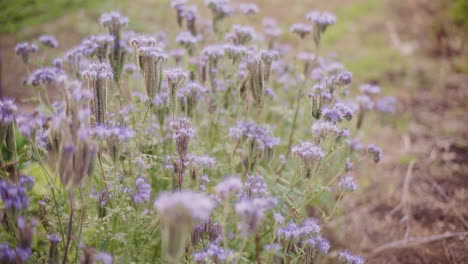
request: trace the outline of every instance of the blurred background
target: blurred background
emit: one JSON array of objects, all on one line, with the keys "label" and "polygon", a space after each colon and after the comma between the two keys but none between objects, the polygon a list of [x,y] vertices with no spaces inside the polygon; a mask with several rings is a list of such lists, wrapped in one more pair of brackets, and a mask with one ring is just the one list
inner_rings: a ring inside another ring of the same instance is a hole
[{"label": "blurred background", "polygon": [[[380,84],[384,94],[397,96],[399,102],[397,114],[384,123],[380,120],[370,120],[364,128],[373,141],[378,142],[385,154],[383,161],[377,168],[360,171],[366,181],[358,194],[345,199],[345,206],[341,216],[330,224],[334,242],[364,254],[370,263],[468,263],[468,236],[449,236],[468,231],[468,53],[466,46],[468,31],[468,0],[414,0],[408,1],[376,0],[253,0],[260,8],[260,13],[247,21],[235,17],[234,23],[249,23],[259,27],[264,17],[275,17],[283,31],[281,41],[290,44],[293,53],[304,48],[304,44],[287,31],[292,23],[305,21],[305,13],[311,9],[327,10],[336,14],[339,22],[328,30],[323,39],[324,54],[335,56],[353,73],[353,84],[358,85],[365,82]],[[147,33],[166,32],[169,39],[173,39],[178,32],[174,10],[170,8],[170,0],[125,0],[115,1],[77,0],[0,0],[0,96],[16,97],[23,112],[34,108],[27,98],[33,93],[22,84],[27,77],[27,70],[14,52],[14,46],[21,41],[32,41],[42,34],[54,35],[61,44],[58,49],[42,51],[36,54],[38,61],[46,64],[80,42],[87,34],[103,32],[98,22],[101,13],[113,10],[119,11],[130,18],[129,29]],[[192,2],[199,4],[200,12],[210,18],[208,11],[200,0]],[[244,1],[231,1],[236,4]]]}]

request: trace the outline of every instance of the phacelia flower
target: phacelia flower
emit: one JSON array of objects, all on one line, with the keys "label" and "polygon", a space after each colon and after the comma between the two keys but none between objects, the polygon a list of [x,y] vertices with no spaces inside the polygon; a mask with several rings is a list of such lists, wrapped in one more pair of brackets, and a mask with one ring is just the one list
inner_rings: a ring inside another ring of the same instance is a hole
[{"label": "phacelia flower", "polygon": [[350,174],[342,176],[338,184],[338,185],[342,190],[347,192],[351,192],[355,191],[358,187],[358,186],[354,181],[354,180],[353,176],[349,175]]},{"label": "phacelia flower", "polygon": [[301,39],[305,38],[306,36],[312,32],[313,28],[312,26],[307,24],[295,23],[290,28],[290,30],[291,32],[299,35]]},{"label": "phacelia flower", "polygon": [[291,152],[294,156],[299,158],[304,166],[309,169],[313,167],[316,163],[325,157],[325,152],[318,146],[317,146],[310,142],[303,142],[302,144],[292,147]]},{"label": "phacelia flower", "polygon": [[29,199],[26,192],[26,188],[22,185],[10,184],[6,181],[1,180],[0,183],[0,197],[4,205],[7,210],[16,211],[20,211],[28,208],[29,204]]},{"label": "phacelia flower", "polygon": [[240,223],[238,225],[239,231],[240,229],[244,237],[245,236],[257,233],[259,227],[263,221],[265,214],[266,210],[271,210],[275,205],[275,201],[269,198],[256,198],[254,199],[245,199],[238,202],[235,206],[235,210],[240,219]]},{"label": "phacelia flower", "polygon": [[257,5],[253,3],[244,3],[239,5],[239,10],[242,14],[247,15],[251,15],[255,14],[259,12],[259,9]]},{"label": "phacelia flower", "polygon": [[194,136],[194,131],[191,127],[191,124],[189,120],[185,118],[184,118],[179,119],[179,120],[171,122],[170,126],[173,132],[172,138],[174,139],[176,147],[177,153],[178,151],[179,156],[184,158],[187,156],[190,139]]},{"label": "phacelia flower", "polygon": [[314,23],[314,40],[317,46],[318,44],[319,46],[320,40],[322,35],[330,25],[332,25],[336,23],[336,16],[331,13],[324,11],[326,12],[322,12],[316,11],[315,10],[310,12],[306,15],[307,20],[308,20]]},{"label": "phacelia flower", "polygon": [[136,204],[141,204],[149,201],[151,194],[151,187],[142,177],[136,179],[135,183],[135,187],[136,189],[134,193],[133,199]]},{"label": "phacelia flower", "polygon": [[57,82],[62,79],[60,78],[65,76],[65,72],[63,70],[56,67],[43,67],[33,71],[28,78],[27,83],[33,86],[44,86],[49,85],[53,83]]},{"label": "phacelia flower", "polygon": [[344,263],[345,264],[363,264],[365,263],[365,259],[362,257],[354,254],[347,250],[342,250],[338,252],[338,259]]},{"label": "phacelia flower", "polygon": [[242,182],[239,178],[235,177],[228,177],[216,185],[215,189],[217,194],[221,199],[226,200],[230,198],[232,196],[234,196],[240,192],[243,186]]},{"label": "phacelia flower", "polygon": [[370,96],[376,95],[380,93],[381,92],[381,88],[377,85],[371,84],[364,84],[360,86],[359,89],[363,94]]},{"label": "phacelia flower", "polygon": [[367,152],[373,155],[373,159],[375,163],[378,163],[381,159],[383,154],[381,149],[380,148],[373,144],[369,144],[367,148]]},{"label": "phacelia flower", "polygon": [[37,45],[31,43],[25,42],[24,42],[17,44],[15,47],[15,54],[22,57],[23,62],[26,64],[28,63],[30,54],[33,53],[37,52],[39,49],[37,46]]},{"label": "phacelia flower", "polygon": [[392,113],[392,114],[396,112],[397,100],[395,97],[391,96],[387,96],[380,99],[375,102],[375,108],[379,111],[383,113]]},{"label": "phacelia flower", "polygon": [[57,48],[59,44],[58,43],[57,39],[55,37],[48,35],[42,35],[39,37],[39,41],[44,45],[51,48]]}]

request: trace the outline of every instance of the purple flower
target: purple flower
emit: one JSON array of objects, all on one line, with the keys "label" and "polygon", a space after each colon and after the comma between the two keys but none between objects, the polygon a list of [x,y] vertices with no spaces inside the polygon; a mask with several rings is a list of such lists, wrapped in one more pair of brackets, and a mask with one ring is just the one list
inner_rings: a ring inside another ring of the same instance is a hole
[{"label": "purple flower", "polygon": [[125,64],[123,69],[124,71],[125,72],[130,75],[138,71],[138,69],[136,65],[132,63],[129,63]]},{"label": "purple flower", "polygon": [[317,121],[311,127],[313,135],[319,139],[323,139],[330,135],[335,136],[333,137],[338,137],[342,135],[342,130],[337,126],[334,123],[325,121]]},{"label": "purple flower", "polygon": [[120,126],[116,125],[117,126],[103,125],[99,125],[94,128],[94,136],[95,134],[98,139],[105,139],[116,140],[120,143],[126,142],[133,138],[136,134],[135,131],[128,127],[124,126]]},{"label": "purple flower", "polygon": [[345,140],[345,143],[350,147],[351,151],[359,151],[363,149],[364,147],[360,139],[356,138],[352,139],[349,139]]},{"label": "purple flower", "polygon": [[43,86],[51,84],[57,82],[61,81],[65,77],[65,73],[63,70],[56,67],[42,67],[44,68],[40,68],[33,71],[28,78],[27,83],[33,86]]},{"label": "purple flower", "polygon": [[276,224],[283,224],[285,219],[284,218],[280,213],[274,213],[274,219]]},{"label": "purple flower", "polygon": [[0,245],[0,262],[3,263],[8,264],[12,264],[16,263],[16,259],[17,255],[16,256],[16,251],[7,244],[3,243],[1,244]]},{"label": "purple flower", "polygon": [[351,83],[352,79],[352,73],[348,71],[342,71],[337,77],[337,83],[340,85],[347,85]]},{"label": "purple flower", "polygon": [[229,135],[232,138],[238,140],[248,140],[256,146],[258,150],[263,151],[265,148],[270,149],[279,144],[280,138],[275,138],[271,136],[271,131],[267,128],[259,126],[252,122],[245,123],[243,122],[237,122],[237,126],[230,128]]},{"label": "purple flower", "polygon": [[28,63],[30,53],[34,53],[38,51],[39,49],[37,46],[37,45],[31,43],[25,42],[24,42],[17,44],[15,47],[15,54],[22,57],[22,59],[24,63]]},{"label": "purple flower", "polygon": [[281,245],[277,243],[273,243],[275,244],[268,244],[264,246],[264,250],[266,251],[277,252],[281,249]]},{"label": "purple flower", "polygon": [[206,261],[210,261],[210,263],[224,263],[228,257],[232,254],[231,250],[226,251],[221,247],[217,245],[212,243],[213,244],[210,244],[206,250],[199,252],[197,252],[193,253],[193,257],[196,263],[205,263]]},{"label": "purple flower", "polygon": [[242,232],[243,236],[254,234],[258,231],[258,228],[263,221],[265,215],[265,211],[270,210],[275,206],[276,202],[270,198],[256,198],[254,199],[248,199],[242,200],[235,205],[235,213],[239,216],[240,220],[238,224],[238,229]]},{"label": "purple flower", "polygon": [[255,14],[259,12],[259,9],[257,5],[253,3],[244,3],[239,5],[239,10],[242,14],[247,15],[251,15]]},{"label": "purple flower", "polygon": [[189,145],[190,140],[194,135],[194,130],[191,128],[191,124],[189,120],[185,118],[184,118],[179,119],[179,120],[171,122],[170,125],[173,132],[172,137],[175,141],[176,149],[180,157],[184,158],[187,156]]},{"label": "purple flower", "polygon": [[323,107],[322,110],[322,115],[324,116],[325,120],[332,122],[332,123],[341,122],[345,119],[347,120],[351,120],[354,114],[353,110],[343,103],[337,103],[332,107]]},{"label": "purple flower", "polygon": [[39,37],[39,41],[44,45],[51,48],[57,48],[59,44],[58,43],[57,39],[55,37],[48,35],[42,35]]},{"label": "purple flower", "polygon": [[365,259],[364,258],[354,254],[347,250],[342,250],[338,252],[338,257],[340,261],[345,261],[342,263],[347,264],[363,264],[365,263]]},{"label": "purple flower", "polygon": [[228,177],[216,185],[215,189],[217,194],[221,199],[225,200],[230,199],[231,195],[235,195],[241,191],[242,187],[243,187],[242,182],[239,178],[235,177]]},{"label": "purple flower", "polygon": [[21,175],[19,178],[19,184],[24,187],[28,190],[31,190],[33,188],[35,181],[34,177],[25,175]]},{"label": "purple flower", "polygon": [[246,44],[253,39],[255,35],[255,31],[252,27],[248,26],[241,25],[235,24],[235,26],[234,24],[230,33],[226,35],[226,40],[232,41],[234,44],[239,45],[244,45]]},{"label": "purple flower", "polygon": [[338,184],[338,185],[342,190],[347,192],[351,192],[355,191],[358,187],[358,186],[354,181],[354,180],[353,176],[349,175],[350,174],[342,176]]},{"label": "purple flower", "polygon": [[306,36],[312,32],[312,26],[307,24],[295,23],[290,28],[290,30],[291,32],[299,35],[302,40],[305,36]]},{"label": "purple flower", "polygon": [[14,101],[14,99],[8,98],[1,98],[0,101],[0,124],[4,125],[8,125],[12,123],[14,121],[17,110],[17,107]]},{"label": "purple flower", "polygon": [[0,197],[3,202],[6,209],[14,211],[18,210],[19,211],[25,209],[29,206],[29,199],[27,195],[26,190],[24,186],[14,184],[10,184],[6,181],[1,180],[0,183]]},{"label": "purple flower", "polygon": [[388,97],[384,97],[376,101],[375,106],[378,111],[385,113],[392,113],[392,114],[396,112],[397,100],[395,97],[391,96],[386,96]]},{"label": "purple flower", "polygon": [[198,39],[194,36],[193,36],[191,32],[186,31],[179,33],[176,37],[176,42],[181,45],[187,48],[187,49],[193,47],[198,41]]},{"label": "purple flower", "polygon": [[56,234],[49,234],[48,233],[47,238],[51,243],[58,243],[62,240],[61,237]]},{"label": "purple flower", "polygon": [[359,89],[363,94],[370,96],[376,95],[380,93],[381,92],[381,88],[377,85],[369,84],[364,84],[360,86]]},{"label": "purple flower", "polygon": [[89,65],[86,70],[82,72],[82,76],[86,79],[93,80],[104,80],[111,79],[113,76],[112,70],[109,64],[105,63],[97,62],[89,64]]},{"label": "purple flower", "polygon": [[190,191],[179,191],[181,192],[169,193],[163,193],[155,201],[154,205],[162,218],[170,224],[176,224],[181,222],[185,223],[194,224],[208,220],[212,210],[215,208],[215,202],[208,196],[204,194]]},{"label": "purple flower", "polygon": [[324,11],[326,12],[321,12],[317,11],[313,11],[309,12],[306,16],[307,19],[315,24],[320,27],[322,27],[321,31],[323,32],[326,27],[332,25],[336,23],[336,17],[334,14]]},{"label": "purple flower", "polygon": [[323,150],[319,147],[309,142],[304,142],[300,145],[292,147],[291,152],[292,154],[300,159],[304,166],[311,168],[315,165],[316,162],[324,158],[325,154]]},{"label": "purple flower", "polygon": [[102,263],[103,264],[113,264],[113,256],[110,254],[105,252],[101,252],[95,255],[94,256],[94,260],[97,261],[101,261]]},{"label": "purple flower", "polygon": [[381,159],[383,154],[381,149],[380,148],[373,144],[369,144],[367,148],[367,152],[373,155],[373,159],[375,163],[378,163]]},{"label": "purple flower", "polygon": [[127,17],[123,16],[120,12],[113,11],[108,13],[103,13],[100,18],[100,24],[108,28],[109,32],[116,37],[119,33],[120,35],[121,28],[127,25],[129,21]]},{"label": "purple flower", "polygon": [[373,107],[374,109],[374,102],[370,96],[366,95],[358,95],[357,97],[356,95],[356,100],[359,105],[360,109],[365,110],[372,110]]},{"label": "purple flower", "polygon": [[244,184],[244,193],[242,198],[246,198],[251,199],[256,198],[260,198],[268,196],[268,186],[264,180],[264,177],[260,175],[249,175],[247,179]]},{"label": "purple flower", "polygon": [[134,200],[136,204],[141,204],[144,202],[148,202],[150,198],[151,194],[151,187],[144,179],[144,178],[139,177],[141,178],[137,178],[135,182],[136,190],[134,194],[133,199]]}]

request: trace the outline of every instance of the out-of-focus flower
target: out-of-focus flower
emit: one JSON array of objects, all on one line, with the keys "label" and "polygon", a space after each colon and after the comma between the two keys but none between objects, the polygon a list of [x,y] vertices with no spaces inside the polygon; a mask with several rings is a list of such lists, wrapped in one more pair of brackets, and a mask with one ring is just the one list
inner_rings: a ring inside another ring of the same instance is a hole
[{"label": "out-of-focus flower", "polygon": [[33,53],[37,52],[39,49],[37,46],[37,45],[31,43],[25,42],[24,42],[17,44],[15,47],[15,51],[16,55],[21,56],[24,63],[27,64],[29,60],[30,54]]},{"label": "out-of-focus flower", "polygon": [[57,39],[55,37],[48,35],[42,35],[39,37],[39,41],[44,45],[51,48],[57,48],[59,44],[58,43]]}]

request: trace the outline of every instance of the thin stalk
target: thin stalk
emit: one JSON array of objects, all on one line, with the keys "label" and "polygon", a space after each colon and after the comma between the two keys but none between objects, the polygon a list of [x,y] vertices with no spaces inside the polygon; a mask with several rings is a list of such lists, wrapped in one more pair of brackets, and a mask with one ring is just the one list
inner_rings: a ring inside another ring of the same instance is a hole
[{"label": "thin stalk", "polygon": [[73,207],[73,192],[71,191],[68,192],[70,207],[69,226],[68,225],[67,239],[64,252],[64,256],[63,259],[62,264],[66,264],[67,262],[67,258],[69,246],[71,238],[72,229],[73,219],[74,208]]}]

